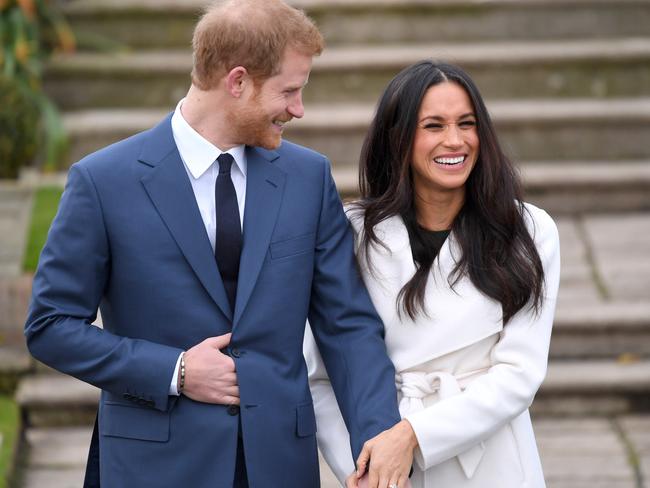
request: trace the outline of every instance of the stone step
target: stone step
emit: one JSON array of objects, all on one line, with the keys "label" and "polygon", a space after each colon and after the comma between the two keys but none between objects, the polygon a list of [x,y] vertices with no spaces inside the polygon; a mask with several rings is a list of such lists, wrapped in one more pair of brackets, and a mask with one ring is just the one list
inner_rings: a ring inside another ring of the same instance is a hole
[{"label": "stone step", "polygon": [[598,281],[606,293],[607,299],[614,301],[642,301],[646,303],[650,301],[650,262],[648,258],[648,251],[650,247],[650,215],[646,212],[629,212],[624,214],[618,214],[613,218],[603,215],[592,215],[583,217],[585,235],[589,235],[592,260],[598,264]]},{"label": "stone step", "polygon": [[[32,276],[27,274],[20,274],[15,277],[2,277],[1,268],[0,269],[0,344],[19,345],[24,345],[25,340],[23,330],[23,326],[26,319],[29,303],[31,296]],[[22,260],[14,263],[15,270],[20,272],[22,265]],[[15,229],[12,231],[17,233],[25,231],[25,238],[27,233],[26,229]]]},{"label": "stone step", "polygon": [[12,396],[15,391],[21,379],[34,371],[32,360],[24,345],[20,346],[16,345],[7,345],[6,341],[0,339],[0,395]]},{"label": "stone step", "polygon": [[[607,100],[578,99],[556,100],[545,100],[539,99],[486,101],[507,154],[519,161],[532,160],[566,161],[571,160],[601,160],[644,159],[650,157],[650,147],[646,139],[650,123],[650,98],[626,98]],[[342,104],[316,105],[307,106],[305,118],[291,122],[286,129],[286,138],[311,147],[327,155],[338,164],[356,160],[369,122],[374,111],[373,104]]]},{"label": "stone step", "polygon": [[50,488],[71,488],[83,486],[85,467],[93,428],[87,426],[79,427],[30,428],[25,431],[25,442],[27,446],[26,457],[23,461],[22,488],[34,488],[46,486]]},{"label": "stone step", "polygon": [[533,425],[541,459],[547,488],[648,488],[636,482],[639,470],[635,454],[644,452],[646,442],[636,440],[630,441],[628,437],[635,429],[647,435],[650,417],[645,416],[632,416],[620,418],[599,418],[595,417],[575,418],[567,418],[533,417]]},{"label": "stone step", "polygon": [[[73,427],[60,427],[30,428],[25,432],[25,440],[28,447],[28,451],[21,488],[40,488],[44,486],[51,488],[76,488],[82,485],[92,432],[92,428],[87,426]],[[321,458],[321,488],[338,488],[339,484],[327,465]]]},{"label": "stone step", "polygon": [[[410,45],[362,46],[334,47],[326,50],[315,62],[304,97],[306,103],[366,102],[375,103],[389,80],[403,68],[422,59],[442,59],[462,65],[473,77],[485,97],[491,99],[538,97],[594,97],[598,98],[650,96],[650,38],[626,39],[611,40],[581,40],[510,43],[472,43],[446,45],[438,43]],[[191,67],[191,54],[188,50],[170,51],[99,53],[80,53],[56,58],[47,71],[46,89],[63,110],[127,107],[171,107],[188,90]]]},{"label": "stone step", "polygon": [[[552,336],[550,353],[551,359],[565,360],[605,358],[616,359],[616,358],[633,360],[640,358],[650,359],[650,303],[646,302],[633,303],[595,303],[589,306],[565,306],[558,308]],[[565,290],[561,287],[560,295]]]},{"label": "stone step", "polygon": [[[628,160],[644,160],[650,158],[650,147],[647,143],[647,135],[650,128],[650,97],[603,100],[577,99],[555,100],[530,99],[520,100],[496,100],[487,102],[505,150],[515,161]],[[373,104],[348,104],[313,104],[307,106],[305,118],[293,121],[286,127],[286,138],[326,154],[339,167],[352,167],[357,161],[363,138],[374,111]],[[154,125],[165,115],[166,110],[148,109],[103,109],[67,112],[64,116],[64,124],[70,136],[72,145],[70,159],[74,161],[101,147]]]},{"label": "stone step", "polygon": [[[650,161],[571,161],[560,164],[553,162],[523,162],[519,164],[526,191],[526,200],[543,208],[554,215],[583,213],[588,212],[611,212],[650,209]],[[358,195],[358,171],[356,166],[342,166],[334,165],[333,172],[337,187],[344,198],[353,198]]]},{"label": "stone step", "polygon": [[[649,2],[645,0],[496,0],[440,0],[295,0],[290,3],[305,9],[316,22],[329,44],[366,43],[437,42],[550,39],[603,38],[629,36],[646,36],[650,18]],[[143,0],[136,2],[129,0],[74,0],[64,3],[64,11],[78,35],[81,45],[99,45],[116,41],[135,48],[189,47],[194,24],[207,0]]]},{"label": "stone step", "polygon": [[[536,398],[533,408],[535,415],[608,415],[650,411],[650,360],[619,362],[611,360],[581,360],[577,361],[551,361],[546,379]],[[98,389],[73,378],[56,373],[29,376],[21,381],[15,397],[23,410],[27,427],[45,427],[73,425],[90,425],[94,421],[99,397]]]},{"label": "stone step", "polygon": [[591,360],[579,360],[577,361],[552,361],[549,365],[547,376],[532,405],[531,412],[538,416],[594,416],[617,415],[633,412],[650,412],[650,360],[633,361]]},{"label": "stone step", "polygon": [[[634,473],[640,468],[628,459],[629,450],[640,455],[641,473],[650,474],[648,433],[650,433],[650,416],[626,416],[614,419],[601,418],[565,419],[544,417],[532,419],[548,488],[632,488],[636,486]],[[91,434],[89,427],[27,429],[25,439],[29,448],[22,488],[74,488],[81,486]],[[321,488],[336,488],[340,486],[321,457]]]},{"label": "stone step", "polygon": [[540,162],[520,165],[526,187],[527,199],[555,215],[570,213],[628,211],[650,208],[650,160],[646,161],[620,161],[612,162],[600,161],[566,162],[559,164],[552,162]]},{"label": "stone step", "polygon": [[23,410],[25,423],[29,427],[84,425],[91,425],[94,421],[96,415],[99,398],[99,389],[69,376],[54,372],[53,373],[39,374],[24,378],[20,383],[16,393],[16,399]]}]

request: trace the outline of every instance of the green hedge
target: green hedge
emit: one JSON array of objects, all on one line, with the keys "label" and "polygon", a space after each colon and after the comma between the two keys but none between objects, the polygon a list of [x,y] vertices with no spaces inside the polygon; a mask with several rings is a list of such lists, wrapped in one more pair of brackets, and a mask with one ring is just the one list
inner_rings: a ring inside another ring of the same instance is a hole
[{"label": "green hedge", "polygon": [[0,396],[0,435],[2,439],[0,446],[0,488],[4,488],[8,487],[14,474],[13,469],[16,461],[15,456],[18,444],[20,433],[20,415],[18,406],[14,400],[5,396]]}]

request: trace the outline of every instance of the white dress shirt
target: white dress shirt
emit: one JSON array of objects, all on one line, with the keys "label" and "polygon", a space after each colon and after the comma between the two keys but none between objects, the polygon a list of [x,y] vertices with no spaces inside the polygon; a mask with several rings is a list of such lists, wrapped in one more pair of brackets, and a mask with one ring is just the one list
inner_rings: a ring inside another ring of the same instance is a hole
[{"label": "white dress shirt", "polygon": [[[247,163],[244,145],[237,146],[225,151],[221,150],[203,137],[183,118],[182,111],[183,98],[178,104],[171,120],[172,134],[190,181],[199,210],[213,251],[215,250],[216,217],[215,202],[215,185],[219,170],[219,164],[217,159],[223,152],[229,153],[234,159],[235,164],[231,168],[231,177],[237,197],[239,210],[240,221],[243,229],[245,203]],[[177,380],[180,361],[179,356],[170,386],[169,395],[178,395]]]}]

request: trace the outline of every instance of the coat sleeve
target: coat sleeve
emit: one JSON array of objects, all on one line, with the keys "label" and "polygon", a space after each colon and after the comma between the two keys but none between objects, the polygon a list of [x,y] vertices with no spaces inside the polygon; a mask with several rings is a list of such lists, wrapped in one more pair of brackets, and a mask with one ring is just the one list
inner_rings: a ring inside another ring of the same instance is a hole
[{"label": "coat sleeve", "polygon": [[442,400],[420,411],[405,416],[412,425],[419,443],[415,456],[422,469],[427,469],[462,453],[490,437],[500,428],[526,410],[530,405],[546,374],[551,332],[559,284],[560,268],[559,239],[556,226],[548,214],[538,209],[533,209],[534,239],[545,272],[545,285],[543,301],[538,314],[527,308],[520,310],[503,329],[499,339],[491,354],[491,367],[487,373],[472,381],[462,393]]},{"label": "coat sleeve", "polygon": [[159,410],[167,410],[170,382],[180,349],[150,342],[116,335],[93,325],[97,311],[110,275],[110,245],[103,219],[101,205],[88,169],[78,163],[71,168],[58,211],[48,235],[33,282],[32,299],[25,329],[28,348],[35,358],[60,371],[118,395],[127,393],[140,398]]},{"label": "coat sleeve", "polygon": [[400,419],[397,403],[394,367],[388,357],[384,341],[384,327],[371,302],[358,270],[354,254],[352,233],[331,175],[329,162],[323,165],[323,188],[322,203],[317,230],[313,282],[308,319],[349,433],[353,455],[357,457],[364,442],[397,423]]},{"label": "coat sleeve", "polygon": [[313,400],[317,423],[317,438],[319,448],[325,460],[341,484],[345,485],[345,479],[354,471],[355,467],[350,446],[350,438],[337,403],[333,389],[310,328],[306,328],[304,350],[309,376],[309,383]]}]

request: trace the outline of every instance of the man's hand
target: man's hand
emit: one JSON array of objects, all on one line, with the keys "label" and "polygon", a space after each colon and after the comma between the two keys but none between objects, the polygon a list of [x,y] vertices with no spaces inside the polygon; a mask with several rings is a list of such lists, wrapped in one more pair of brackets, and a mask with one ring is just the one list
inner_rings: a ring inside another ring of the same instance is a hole
[{"label": "man's hand", "polygon": [[418,445],[417,439],[410,423],[406,420],[402,420],[390,429],[383,432],[365,443],[357,461],[357,472],[352,474],[346,481],[348,488],[358,486],[358,481],[368,469],[368,488],[385,488],[391,485],[395,485],[401,488],[407,487],[408,477],[413,461],[413,451]]},{"label": "man's hand", "polygon": [[240,401],[238,383],[233,359],[219,351],[230,343],[231,333],[209,338],[191,348],[185,354],[185,380],[183,394],[195,401],[214,404],[239,405]]}]

